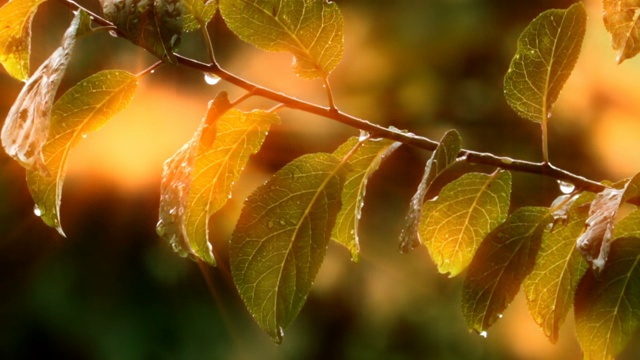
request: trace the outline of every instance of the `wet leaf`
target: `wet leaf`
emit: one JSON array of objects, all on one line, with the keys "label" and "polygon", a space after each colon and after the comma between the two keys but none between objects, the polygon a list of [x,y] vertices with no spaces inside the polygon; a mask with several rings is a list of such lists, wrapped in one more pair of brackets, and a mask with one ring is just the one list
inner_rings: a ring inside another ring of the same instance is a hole
[{"label": "wet leaf", "polygon": [[246,201],[230,243],[230,263],[232,275],[239,292],[247,307],[259,325],[278,343],[282,340],[282,330],[292,323],[304,304],[324,257],[334,224],[341,205],[341,197],[345,174],[344,168],[339,159],[329,154],[318,153],[303,156],[291,162],[279,171],[265,184],[256,190]]},{"label": "wet leaf", "polygon": [[205,24],[209,23],[215,14],[218,6],[217,0],[183,0],[184,11],[183,26],[183,32],[189,32],[194,31],[200,28],[200,22]]},{"label": "wet leaf", "polygon": [[221,13],[229,28],[243,40],[252,44],[261,49],[271,51],[287,51],[294,55],[294,70],[297,75],[310,79],[327,77],[341,60],[343,52],[343,17],[336,3],[323,0],[220,0],[219,5]]},{"label": "wet leaf", "polygon": [[480,333],[486,330],[498,320],[517,294],[524,279],[533,269],[545,227],[551,220],[551,215],[548,208],[534,207],[525,207],[517,210],[503,223],[493,230],[481,243],[470,265],[463,285],[462,296],[462,312],[469,328]]},{"label": "wet leaf", "polygon": [[76,40],[77,32],[81,23],[82,12],[78,12],[63,37],[63,43],[38,69],[26,83],[9,111],[2,129],[2,144],[7,154],[16,160],[24,167],[28,169],[34,168],[46,175],[47,171],[42,154],[42,147],[47,139],[51,114],[51,110],[58,87],[67,67]]},{"label": "wet leaf", "polygon": [[541,326],[546,336],[554,343],[558,340],[559,329],[573,304],[574,295],[579,282],[588,267],[575,245],[576,239],[584,232],[584,224],[588,216],[589,203],[594,200],[595,194],[591,193],[584,193],[572,203],[567,213],[566,221],[555,225],[552,231],[547,230],[543,237],[541,247],[536,259],[534,268],[530,275],[524,280],[523,286],[527,299],[530,312],[536,323]]},{"label": "wet leaf", "polygon": [[461,148],[461,138],[456,130],[450,130],[444,135],[435,151],[432,154],[431,158],[427,161],[422,179],[415,194],[413,196],[410,203],[410,208],[405,218],[405,226],[400,237],[400,251],[406,253],[411,249],[417,247],[421,242],[419,236],[419,222],[421,217],[423,204],[429,188],[433,181],[450,166],[454,163]]},{"label": "wet leaf", "polygon": [[522,117],[538,123],[545,122],[563,86],[574,67],[578,57],[584,36],[586,25],[586,13],[582,3],[578,2],[566,10],[547,10],[534,19],[522,33],[518,41],[517,50],[504,81],[504,91],[508,104]]},{"label": "wet leaf", "polygon": [[209,239],[208,230],[210,217],[226,204],[231,195],[232,186],[239,177],[250,157],[260,149],[271,125],[280,121],[277,115],[264,111],[243,112],[236,109],[228,110],[229,105],[226,93],[222,92],[210,105],[208,113],[192,140],[188,143],[166,162],[163,178],[158,231],[161,236],[170,242],[176,251],[183,254],[189,253],[215,266],[215,261]]},{"label": "wet leaf", "polygon": [[59,212],[63,185],[69,151],[88,133],[99,129],[110,120],[112,116],[125,108],[129,103],[137,87],[137,78],[128,72],[119,70],[109,70],[97,73],[85,79],[66,92],[53,106],[48,139],[44,145],[42,151],[48,174],[44,174],[34,169],[27,170],[27,181],[29,189],[44,222],[48,225],[55,228],[64,236],[61,226]]},{"label": "wet leaf", "polygon": [[[341,160],[347,157],[348,170],[342,193],[342,207],[337,217],[336,224],[333,230],[332,239],[350,249],[353,261],[357,261],[359,253],[358,227],[368,179],[378,168],[384,159],[399,147],[401,143],[385,139],[367,140],[361,143],[358,138],[352,137],[332,154]],[[355,148],[355,153],[351,153]]]},{"label": "wet leaf", "polygon": [[497,226],[506,219],[510,201],[511,185],[511,173],[503,171],[498,171],[491,175],[476,173],[466,174],[444,187],[438,197],[426,202],[423,206],[419,232],[420,239],[425,243],[440,272],[455,276],[468,266],[482,240]]},{"label": "wet leaf", "polygon": [[0,9],[0,62],[11,76],[19,80],[24,81],[28,79],[30,70],[29,59],[31,48],[31,26],[34,15],[39,5],[46,0],[13,0],[4,4]]},{"label": "wet leaf", "polygon": [[590,265],[597,271],[601,271],[603,268],[607,259],[611,241],[613,240],[613,232],[616,218],[619,209],[622,204],[629,200],[635,199],[640,193],[640,173],[626,183],[623,188],[619,189],[615,188],[608,188],[597,194],[595,199],[592,203],[589,212],[589,217],[585,224],[586,230],[577,241],[577,247]]},{"label": "wet leaf", "polygon": [[585,359],[612,359],[622,351],[631,338],[633,334],[637,332],[640,324],[640,238],[621,238],[612,243],[608,262],[603,270],[597,277],[594,271],[588,271],[582,279],[578,287],[575,299],[575,312],[577,336],[582,348]]},{"label": "wet leaf", "polygon": [[603,18],[606,29],[611,34],[612,40],[612,48],[619,53],[616,58],[617,63],[620,64],[625,60],[636,56],[640,50],[640,5],[637,1],[619,0],[603,0]]},{"label": "wet leaf", "polygon": [[180,0],[100,0],[106,18],[110,21],[132,42],[146,49],[157,57],[170,63],[177,63],[173,51],[179,44],[183,28],[183,7]]}]

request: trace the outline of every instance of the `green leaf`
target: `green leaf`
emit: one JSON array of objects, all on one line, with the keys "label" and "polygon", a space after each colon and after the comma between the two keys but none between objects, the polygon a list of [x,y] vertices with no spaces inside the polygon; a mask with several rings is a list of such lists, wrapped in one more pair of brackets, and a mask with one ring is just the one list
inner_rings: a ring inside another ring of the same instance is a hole
[{"label": "green leaf", "polygon": [[384,159],[399,147],[401,143],[385,139],[366,140],[362,142],[354,136],[338,148],[333,154],[337,158],[347,160],[348,170],[342,194],[342,207],[337,217],[336,224],[333,230],[332,239],[349,249],[354,262],[358,261],[359,250],[358,229],[362,206],[363,206],[367,182],[369,178],[378,168]]},{"label": "green leaf", "polygon": [[541,247],[536,260],[534,269],[525,280],[523,284],[530,312],[535,322],[539,324],[550,341],[555,343],[558,337],[559,329],[572,305],[576,289],[581,278],[587,269],[587,265],[580,253],[576,248],[576,240],[584,230],[584,224],[588,215],[588,205],[596,196],[592,193],[584,193],[569,205],[566,221],[555,225],[552,231],[546,231],[543,237]]},{"label": "green leaf", "polygon": [[230,243],[230,263],[232,275],[241,297],[258,324],[277,342],[282,341],[283,329],[291,324],[301,309],[310,291],[313,282],[323,260],[335,220],[341,205],[341,197],[345,174],[343,164],[334,155],[319,153],[303,156],[291,162],[279,171],[265,184],[256,190],[246,201]]},{"label": "green leaf", "polygon": [[26,81],[29,76],[29,59],[31,47],[31,26],[33,18],[38,6],[46,0],[13,0],[4,4],[0,9],[0,62],[11,76],[19,80]]},{"label": "green leaf", "polygon": [[317,78],[326,78],[341,60],[343,52],[343,17],[336,3],[323,0],[220,0],[219,5],[221,13],[229,28],[243,40],[252,44],[261,49],[271,51],[287,51],[294,55],[294,72],[301,77],[312,79]]},{"label": "green leaf", "polygon": [[487,236],[480,245],[470,265],[463,285],[462,296],[462,312],[469,328],[480,333],[486,330],[502,317],[502,313],[509,305],[517,294],[524,279],[533,269],[537,253],[539,249],[545,226],[549,223],[551,216],[548,208],[534,207],[525,207],[517,210]]},{"label": "green leaf", "polygon": [[27,169],[35,168],[46,176],[47,171],[42,154],[42,147],[47,139],[51,114],[51,110],[58,87],[67,68],[76,39],[77,33],[82,22],[82,11],[76,14],[70,26],[64,34],[62,46],[56,49],[52,55],[45,61],[26,83],[9,111],[2,129],[2,144],[7,154],[13,158]]},{"label": "green leaf", "polygon": [[589,212],[589,216],[585,224],[586,230],[577,241],[577,247],[581,252],[583,256],[596,271],[601,271],[605,265],[613,235],[615,220],[621,205],[628,201],[636,199],[640,193],[640,174],[626,182],[621,189],[613,188],[608,188],[597,194],[595,199],[592,203]]},{"label": "green leaf", "polygon": [[638,330],[640,323],[640,238],[623,238],[617,240],[612,244],[608,262],[605,268],[597,277],[594,271],[587,272],[579,284],[575,299],[575,312],[577,336],[582,348],[585,359],[612,359],[622,351],[634,333]]},{"label": "green leaf", "polygon": [[606,29],[611,34],[612,40],[612,48],[619,53],[616,58],[618,65],[625,60],[636,56],[640,51],[640,21],[638,17],[638,3],[634,1],[622,0],[603,0],[603,18]]},{"label": "green leaf", "polygon": [[421,242],[419,235],[419,222],[421,217],[423,204],[429,188],[433,181],[456,161],[457,156],[461,149],[461,140],[460,136],[456,130],[450,130],[444,135],[435,151],[432,154],[431,158],[427,161],[422,179],[415,194],[413,196],[410,203],[410,209],[405,218],[405,225],[400,237],[400,248],[401,252],[407,252],[411,249],[417,247]]},{"label": "green leaf", "polygon": [[271,125],[280,122],[276,114],[264,111],[253,111],[248,113],[235,109],[228,110],[229,105],[226,93],[222,92],[210,105],[208,113],[192,140],[165,163],[165,171],[163,175],[162,192],[157,230],[160,235],[171,243],[175,250],[181,253],[187,252],[215,266],[215,261],[209,239],[208,230],[210,217],[227,203],[231,193],[232,186],[239,177],[250,157],[260,149]]},{"label": "green leaf", "polygon": [[99,129],[110,120],[112,116],[125,108],[129,103],[137,87],[137,78],[128,72],[119,70],[110,70],[97,73],[85,79],[67,91],[53,106],[48,139],[44,145],[42,151],[48,174],[44,174],[34,169],[27,170],[27,183],[38,210],[44,222],[48,225],[57,229],[60,234],[64,236],[61,226],[59,212],[63,185],[69,151],[88,133]]},{"label": "green leaf", "polygon": [[189,32],[194,31],[200,28],[200,22],[206,24],[211,21],[218,7],[218,3],[217,0],[208,0],[205,4],[205,0],[183,0],[184,11],[183,24],[183,32]]},{"label": "green leaf", "polygon": [[517,50],[504,81],[504,89],[506,100],[519,116],[535,122],[544,123],[549,116],[551,109],[577,61],[586,28],[586,14],[583,4],[579,1],[566,10],[548,10],[539,15],[522,33],[518,41]]},{"label": "green leaf", "polygon": [[469,264],[482,240],[497,226],[506,219],[510,201],[511,185],[511,173],[503,171],[498,171],[491,175],[476,173],[466,174],[444,187],[437,198],[427,201],[423,206],[419,232],[420,239],[425,243],[440,272],[445,273],[449,272],[452,277],[464,270]]},{"label": "green leaf", "polygon": [[612,238],[616,239],[624,237],[636,237],[640,238],[640,209],[636,209],[629,213],[616,224]]},{"label": "green leaf", "polygon": [[100,0],[106,18],[110,21],[132,42],[146,49],[159,58],[172,64],[177,63],[173,51],[179,44],[183,28],[183,8],[181,0]]}]

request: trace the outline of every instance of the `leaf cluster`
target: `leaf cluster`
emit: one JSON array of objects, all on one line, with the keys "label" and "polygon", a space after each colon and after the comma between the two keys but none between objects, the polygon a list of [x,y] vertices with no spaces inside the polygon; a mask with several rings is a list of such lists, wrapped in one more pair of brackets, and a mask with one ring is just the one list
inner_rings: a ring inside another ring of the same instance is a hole
[{"label": "leaf cluster", "polygon": [[[12,77],[26,82],[5,120],[1,140],[5,151],[26,169],[28,186],[42,220],[64,236],[60,220],[60,203],[68,153],[88,132],[97,130],[131,101],[139,81],[163,63],[187,65],[245,88],[247,94],[232,101],[224,91],[215,96],[193,137],[164,163],[157,233],[180,255],[216,266],[216,252],[209,237],[210,220],[226,204],[252,155],[259,152],[271,128],[280,124],[278,110],[287,106],[327,116],[361,130],[360,136],[349,138],[333,151],[303,155],[284,166],[246,199],[229,243],[230,273],[242,299],[259,326],[278,342],[302,309],[332,240],[346,248],[355,262],[360,255],[359,227],[368,181],[384,160],[403,143],[433,151],[409,206],[399,244],[403,253],[424,244],[440,273],[453,277],[463,273],[462,313],[469,328],[484,336],[523,288],[532,316],[553,343],[557,340],[560,326],[574,305],[578,337],[587,358],[611,358],[619,354],[640,324],[640,212],[640,175],[612,186],[598,183],[553,168],[547,148],[547,127],[552,107],[579,57],[586,26],[586,13],[582,4],[546,11],[533,20],[520,36],[515,54],[504,80],[505,99],[518,115],[541,125],[543,163],[537,164],[463,150],[461,136],[452,129],[437,143],[396,129],[387,129],[344,114],[335,107],[328,79],[344,53],[344,20],[336,3],[320,0],[200,0],[168,1],[101,0],[104,17],[89,13],[72,2],[60,1],[76,11],[60,47],[30,76],[29,61],[32,19],[42,1],[14,0],[0,8],[0,62]],[[241,80],[218,66],[206,27],[218,10],[231,32],[261,50],[289,52],[293,57],[293,72],[304,78],[322,80],[327,93],[329,108],[306,103]],[[101,30],[91,26],[94,22],[156,55],[161,61],[136,76],[123,70],[103,70],[84,79],[56,99],[58,86],[69,64],[77,38]],[[536,172],[562,180],[565,192],[547,207],[511,208],[512,171]],[[638,9],[628,2],[604,0],[606,28],[611,32],[619,63],[638,54]],[[209,46],[210,66],[186,59],[178,53],[182,32],[201,30]],[[448,182],[440,189],[433,188],[434,182],[460,162],[483,163],[494,167],[490,173],[468,172]],[[237,104],[257,94],[279,102],[273,109],[238,110]],[[632,206],[634,210],[619,220],[621,206]]]}]

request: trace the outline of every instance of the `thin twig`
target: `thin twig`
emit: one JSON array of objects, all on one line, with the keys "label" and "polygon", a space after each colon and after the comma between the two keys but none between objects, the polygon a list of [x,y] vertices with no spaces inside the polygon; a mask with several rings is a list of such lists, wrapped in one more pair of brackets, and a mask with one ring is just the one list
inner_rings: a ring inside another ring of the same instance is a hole
[{"label": "thin twig", "polygon": [[[294,98],[285,94],[257,85],[226,71],[219,67],[217,63],[206,64],[178,54],[174,54],[179,64],[202,72],[212,73],[224,80],[248,91],[254,95],[259,96],[281,103],[290,108],[321,116],[370,133],[372,137],[379,137],[388,139],[429,151],[434,151],[440,143],[430,139],[407,132],[381,126],[342,112],[335,108],[325,107]],[[462,150],[458,155],[470,163],[490,165],[507,170],[541,175],[571,183],[579,189],[594,192],[599,192],[605,189],[605,185],[556,167],[547,162],[537,163],[497,156],[489,153],[482,153],[470,150]],[[105,26],[114,26],[109,21],[83,8],[72,0],[57,0],[74,11],[81,9],[86,10],[95,23]]]},{"label": "thin twig", "polygon": [[140,79],[141,78],[151,73],[152,73],[164,63],[163,61],[159,61],[155,63],[148,68],[142,71],[136,75],[136,78]]},{"label": "thin twig", "polygon": [[333,95],[328,78],[327,76],[323,77],[324,88],[326,89],[329,106],[329,108],[335,111],[337,111],[335,104]]}]

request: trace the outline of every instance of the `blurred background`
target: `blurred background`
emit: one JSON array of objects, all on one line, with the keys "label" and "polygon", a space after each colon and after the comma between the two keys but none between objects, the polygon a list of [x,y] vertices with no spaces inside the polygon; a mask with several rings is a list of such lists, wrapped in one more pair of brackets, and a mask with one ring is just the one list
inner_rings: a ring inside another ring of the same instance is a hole
[{"label": "blurred background", "polygon": [[[206,110],[208,101],[224,89],[234,98],[245,92],[226,84],[206,85],[202,74],[185,68],[164,66],[142,81],[131,105],[72,151],[62,199],[62,224],[68,238],[63,238],[36,218],[24,178],[24,171],[4,154],[0,155],[0,359],[62,358],[67,359],[564,359],[581,357],[573,331],[573,316],[569,315],[556,345],[550,344],[530,317],[521,293],[485,339],[467,330],[460,311],[461,277],[450,279],[438,274],[424,247],[404,255],[397,252],[401,223],[429,153],[403,146],[388,159],[370,181],[360,231],[362,253],[360,263],[351,263],[348,251],[332,243],[313,290],[297,321],[285,333],[284,344],[277,346],[254,323],[236,293],[228,273],[227,244],[244,197],[283,165],[304,153],[332,150],[357,131],[323,118],[282,109],[282,125],[273,128],[261,152],[255,156],[234,189],[234,197],[214,219],[211,232],[220,267],[206,269],[178,256],[155,234],[162,163],[191,138]],[[330,79],[339,109],[381,125],[398,127],[438,140],[448,128],[460,131],[465,148],[540,162],[539,125],[518,118],[502,97],[502,80],[515,50],[517,37],[530,21],[547,8],[567,8],[573,1],[423,0],[388,1],[338,0],[345,19],[345,55]],[[617,180],[640,172],[640,151],[635,135],[640,133],[639,59],[632,59],[617,67],[602,21],[600,1],[586,1],[589,21],[581,58],[558,101],[550,125],[550,154],[553,164],[597,180]],[[227,69],[251,81],[321,105],[327,102],[321,82],[295,78],[290,68],[291,55],[260,52],[234,38],[218,16],[210,26],[219,62]],[[137,73],[156,61],[145,52],[104,32],[81,39],[59,93],[98,70],[120,68]],[[36,68],[58,45],[72,14],[60,4],[51,0],[41,5],[34,22],[32,69]],[[512,208],[528,205],[547,205],[560,193],[554,180],[515,173]],[[5,117],[22,84],[0,71],[0,119]],[[205,62],[208,54],[198,33],[185,35],[180,52]],[[275,104],[257,98],[241,104],[246,109],[271,107]],[[637,358],[640,340],[637,336],[621,358]],[[78,1],[98,13],[98,1]]]}]

